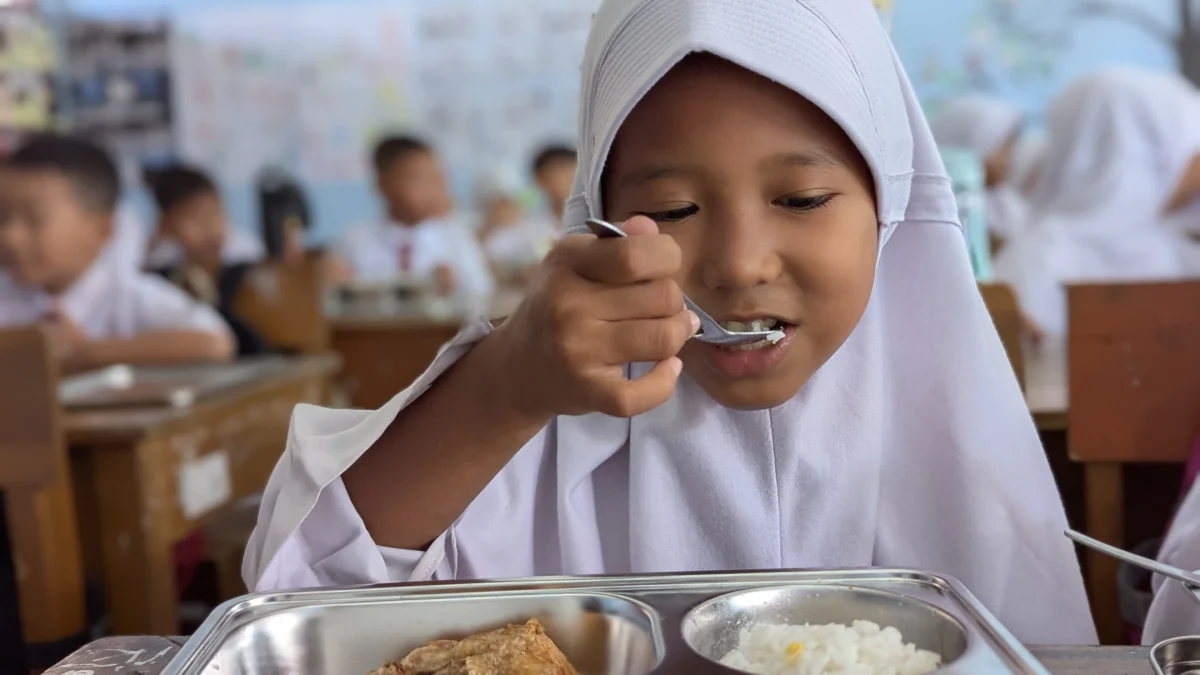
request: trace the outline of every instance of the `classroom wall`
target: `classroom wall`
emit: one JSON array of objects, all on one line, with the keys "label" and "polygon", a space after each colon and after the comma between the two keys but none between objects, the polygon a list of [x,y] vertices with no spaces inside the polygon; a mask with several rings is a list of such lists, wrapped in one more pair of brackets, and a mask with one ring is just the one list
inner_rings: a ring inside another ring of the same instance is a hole
[{"label": "classroom wall", "polygon": [[[948,95],[971,90],[989,91],[1017,102],[1028,111],[1035,125],[1045,104],[1064,84],[1098,66],[1120,62],[1159,68],[1177,68],[1169,37],[1177,30],[1177,3],[1184,0],[1054,0],[895,0],[892,22],[893,41],[927,109],[934,110]],[[373,218],[379,212],[369,183],[357,179],[325,182],[312,186],[318,240],[336,236],[347,224]],[[314,3],[321,0],[70,0],[73,11],[101,16],[178,12],[185,17],[188,10],[218,6],[296,6],[299,2]],[[226,180],[226,196],[236,223],[243,226],[257,222],[252,192],[247,185]],[[432,6],[445,0],[391,0],[400,5]],[[336,5],[375,3],[379,0],[337,0]],[[543,4],[555,0],[536,0]]]}]

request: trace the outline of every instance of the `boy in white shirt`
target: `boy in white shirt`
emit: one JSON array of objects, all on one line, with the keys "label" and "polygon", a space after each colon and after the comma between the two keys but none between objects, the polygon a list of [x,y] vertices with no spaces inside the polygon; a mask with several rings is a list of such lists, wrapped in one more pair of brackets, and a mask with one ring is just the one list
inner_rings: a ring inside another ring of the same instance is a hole
[{"label": "boy in white shirt", "polygon": [[482,254],[474,238],[453,215],[454,205],[441,164],[430,146],[415,137],[397,136],[386,138],[376,145],[373,156],[377,187],[384,200],[387,212],[387,221],[352,227],[335,247],[335,255],[353,270],[353,278],[362,281],[389,281],[398,279],[431,284],[441,296],[461,295],[483,298],[491,294],[493,283]]},{"label": "boy in white shirt", "polygon": [[119,173],[105,151],[88,142],[61,136],[46,136],[32,140],[18,149],[0,169],[0,328],[40,324],[46,326],[65,370],[76,371],[115,363],[156,364],[227,361],[234,355],[234,341],[228,328],[214,310],[196,302],[164,280],[130,270],[114,256],[105,253],[112,232],[120,189]]}]

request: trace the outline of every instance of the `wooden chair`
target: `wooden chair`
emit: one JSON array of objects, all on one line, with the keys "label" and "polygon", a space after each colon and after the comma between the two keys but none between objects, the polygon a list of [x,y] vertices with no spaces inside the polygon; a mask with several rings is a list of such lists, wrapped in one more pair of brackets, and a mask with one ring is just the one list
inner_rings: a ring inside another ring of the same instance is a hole
[{"label": "wooden chair", "polygon": [[[1084,464],[1085,528],[1090,535],[1121,547],[1134,543],[1124,541],[1124,501],[1123,464],[1185,462],[1191,447],[1194,422],[1200,407],[1200,281],[1168,283],[1075,285],[1069,288],[1068,362],[1069,366],[1069,452],[1071,459]],[[1102,641],[1112,643],[1119,641],[1121,628],[1117,605],[1117,561],[1088,552],[1088,587]]]},{"label": "wooden chair", "polygon": [[252,325],[271,345],[283,350],[300,354],[315,354],[328,351],[330,344],[330,329],[324,313],[324,292],[320,260],[311,258],[299,263],[267,262],[249,273],[235,302],[235,307],[239,315]]},{"label": "wooden chair", "polygon": [[65,644],[82,635],[86,626],[83,571],[69,463],[63,435],[57,393],[58,371],[45,336],[38,328],[0,332],[0,438],[0,487],[3,491],[18,594],[23,639],[26,645]]},{"label": "wooden chair", "polygon": [[1022,349],[1022,323],[1018,304],[1014,293],[1007,285],[996,283],[981,283],[979,288],[1018,380],[1023,391],[1025,387],[1025,367]]}]

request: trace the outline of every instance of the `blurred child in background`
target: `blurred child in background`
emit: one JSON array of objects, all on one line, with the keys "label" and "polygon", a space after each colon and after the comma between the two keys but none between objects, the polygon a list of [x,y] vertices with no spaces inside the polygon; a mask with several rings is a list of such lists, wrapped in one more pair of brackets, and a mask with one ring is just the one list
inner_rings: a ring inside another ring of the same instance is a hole
[{"label": "blurred child in background", "polygon": [[1020,144],[1024,120],[1022,112],[1013,104],[992,97],[973,94],[950,99],[929,122],[939,147],[970,151],[977,154],[983,162],[986,172],[988,227],[996,246],[1012,236],[1023,224],[1027,215],[1025,200],[1020,191],[1013,183],[1012,167],[1016,150]]},{"label": "blurred child in background", "polygon": [[[267,250],[262,239],[240,228],[230,227],[224,239],[224,243],[220,252],[221,262],[230,265],[241,265],[257,263],[267,258]],[[172,267],[182,262],[185,256],[184,245],[167,233],[160,229],[154,234],[145,257],[144,267],[153,270],[159,270]],[[216,184],[211,180],[206,178],[210,184]]]},{"label": "blurred child in background", "polygon": [[105,252],[113,231],[120,190],[119,174],[110,157],[100,148],[86,141],[60,136],[43,136],[26,142],[0,169],[0,327],[43,325],[49,330],[54,348],[66,370],[75,371],[118,363],[155,364],[226,361],[234,355],[235,343],[227,325],[216,312],[158,278],[138,273]]},{"label": "blurred child in background", "polygon": [[557,229],[561,229],[565,204],[570,195],[577,164],[577,154],[574,148],[563,145],[551,145],[542,149],[535,157],[532,168],[534,179],[544,198],[548,212]]},{"label": "blurred child in background", "polygon": [[153,270],[199,301],[216,309],[233,330],[237,340],[238,354],[242,356],[261,354],[271,351],[264,339],[245,321],[236,314],[235,301],[247,274],[255,265],[245,262],[225,263],[223,257],[231,230],[217,186],[205,173],[194,167],[175,165],[150,174],[147,178],[159,210],[159,232],[179,245],[181,256],[177,263]]},{"label": "blurred child in background", "polygon": [[1200,103],[1192,86],[1176,74],[1114,66],[1083,78],[1056,97],[1048,112],[1049,140],[1045,164],[1032,198],[1030,222],[997,258],[995,267],[996,277],[1013,287],[1024,313],[1047,338],[1059,342],[1066,332],[1066,284],[1081,281],[1172,279],[1187,275],[1188,252],[1193,246],[1185,237],[1164,225],[1164,218],[1200,196]]},{"label": "blurred child in background", "polygon": [[385,203],[386,220],[351,228],[336,245],[336,255],[350,266],[355,280],[383,282],[395,281],[432,286],[439,295],[484,298],[491,295],[493,283],[486,262],[472,233],[454,212],[454,203],[439,159],[428,144],[410,135],[384,138],[374,149],[373,158],[377,188]]},{"label": "blurred child in background", "polygon": [[493,274],[500,283],[512,286],[523,286],[528,276],[550,249],[559,233],[558,221],[535,214],[526,214],[521,203],[522,182],[515,172],[501,169],[497,169],[482,176],[477,186],[482,220],[479,237]]}]

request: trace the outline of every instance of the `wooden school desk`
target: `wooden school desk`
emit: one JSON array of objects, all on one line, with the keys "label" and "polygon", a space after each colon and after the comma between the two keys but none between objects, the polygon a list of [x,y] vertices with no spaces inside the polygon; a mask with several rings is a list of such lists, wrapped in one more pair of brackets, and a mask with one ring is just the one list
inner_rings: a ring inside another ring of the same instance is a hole
[{"label": "wooden school desk", "polygon": [[7,657],[22,661],[25,668],[46,667],[82,643],[85,632],[85,594],[70,470],[55,387],[59,373],[45,336],[39,329],[0,331],[0,432],[0,488],[4,493],[6,518],[17,588],[17,608],[26,658],[11,654],[0,655],[0,663],[8,667]]},{"label": "wooden school desk", "polygon": [[1067,412],[1066,369],[1065,357],[1061,350],[1054,350],[1049,353],[1045,350],[1026,349],[1023,333],[1024,329],[1016,297],[1012,290],[1006,285],[998,283],[980,283],[980,291],[1019,382],[1026,396],[1026,400],[1039,432],[1061,432],[1067,429]]},{"label": "wooden school desk", "polygon": [[238,315],[252,325],[269,344],[281,351],[298,354],[319,354],[328,351],[330,342],[330,329],[324,313],[325,298],[322,274],[322,261],[316,257],[297,263],[271,261],[258,264],[247,275],[235,301],[235,307]]},{"label": "wooden school desk", "polygon": [[[459,315],[433,317],[409,309],[405,311],[337,311],[329,313],[333,350],[343,358],[343,384],[353,407],[368,409],[379,408],[417,379],[430,365],[442,346],[457,334],[465,317]],[[518,305],[519,297],[513,294],[498,295],[489,309],[489,316],[495,320],[506,316]]]},{"label": "wooden school desk", "polygon": [[[284,447],[291,413],[297,403],[324,403],[339,364],[338,358],[329,355],[258,363],[262,370],[242,383],[182,408],[157,407],[68,410],[65,416],[66,435],[71,448],[85,565],[90,575],[102,578],[111,610],[113,631],[118,634],[173,634],[178,631],[176,591],[172,555],[174,545],[228,505],[262,490]],[[206,374],[247,366],[241,363],[202,370]]]},{"label": "wooden school desk", "polygon": [[[1200,417],[1200,281],[1168,283],[1075,285],[1069,288],[1068,378],[1070,403],[1068,444],[1070,459],[1083,464],[1086,511],[1084,530],[1092,536],[1121,547],[1138,543],[1124,540],[1125,504],[1124,465],[1139,463],[1181,463],[1187,460]],[[1117,561],[1089,551],[1087,580],[1101,639],[1110,643],[1119,639],[1121,627],[1117,604]],[[1178,485],[1162,485],[1163,490],[1176,491]]]}]

